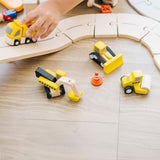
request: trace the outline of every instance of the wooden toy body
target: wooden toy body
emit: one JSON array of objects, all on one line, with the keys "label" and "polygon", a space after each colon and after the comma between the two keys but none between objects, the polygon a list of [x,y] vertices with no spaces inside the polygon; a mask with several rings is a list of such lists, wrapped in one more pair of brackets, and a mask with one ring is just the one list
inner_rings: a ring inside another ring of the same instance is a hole
[{"label": "wooden toy body", "polygon": [[19,11],[23,10],[23,5],[22,0],[0,0],[0,4],[1,3],[8,9],[15,9],[16,11],[17,12],[21,12]]}]

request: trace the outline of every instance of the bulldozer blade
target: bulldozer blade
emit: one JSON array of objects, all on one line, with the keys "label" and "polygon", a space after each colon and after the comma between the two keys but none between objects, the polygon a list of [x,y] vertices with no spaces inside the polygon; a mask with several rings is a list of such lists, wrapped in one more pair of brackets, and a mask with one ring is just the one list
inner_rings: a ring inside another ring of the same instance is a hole
[{"label": "bulldozer blade", "polygon": [[119,54],[117,55],[110,60],[108,60],[105,64],[104,62],[103,71],[107,74],[108,74],[123,64],[123,57],[122,59],[123,55],[121,54]]}]

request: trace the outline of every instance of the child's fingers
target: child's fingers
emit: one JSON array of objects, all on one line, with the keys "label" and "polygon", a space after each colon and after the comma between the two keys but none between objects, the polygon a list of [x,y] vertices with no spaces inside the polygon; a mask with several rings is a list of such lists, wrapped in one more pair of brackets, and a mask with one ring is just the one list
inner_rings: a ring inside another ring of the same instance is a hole
[{"label": "child's fingers", "polygon": [[46,32],[39,37],[42,39],[46,38],[54,29],[55,29],[56,25],[52,24],[48,27],[48,28]]},{"label": "child's fingers", "polygon": [[39,27],[40,29],[45,20],[43,18],[39,18],[34,24],[30,26],[26,33],[27,37],[28,36],[38,29]]},{"label": "child's fingers", "polygon": [[21,21],[20,19],[19,24],[25,24],[30,22],[36,19],[38,16],[36,13],[37,12],[29,12],[26,17],[24,17]]},{"label": "child's fingers", "polygon": [[37,32],[33,37],[33,39],[32,37],[33,41],[35,41],[43,34],[44,34],[50,25],[50,21],[45,21],[38,31]]}]

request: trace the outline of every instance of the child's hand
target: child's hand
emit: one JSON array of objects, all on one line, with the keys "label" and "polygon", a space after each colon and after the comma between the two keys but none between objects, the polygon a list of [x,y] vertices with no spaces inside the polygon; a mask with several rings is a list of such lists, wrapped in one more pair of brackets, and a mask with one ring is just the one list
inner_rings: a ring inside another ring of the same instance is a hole
[{"label": "child's hand", "polygon": [[19,23],[22,24],[28,23],[32,21],[35,21],[35,23],[27,30],[26,35],[28,36],[32,33],[38,29],[37,33],[32,37],[32,40],[35,41],[40,37],[42,39],[44,39],[46,37],[54,30],[58,23],[60,15],[60,13],[57,8],[59,8],[52,2],[54,1],[48,1],[41,4],[35,9],[27,14],[27,16],[22,19]]}]

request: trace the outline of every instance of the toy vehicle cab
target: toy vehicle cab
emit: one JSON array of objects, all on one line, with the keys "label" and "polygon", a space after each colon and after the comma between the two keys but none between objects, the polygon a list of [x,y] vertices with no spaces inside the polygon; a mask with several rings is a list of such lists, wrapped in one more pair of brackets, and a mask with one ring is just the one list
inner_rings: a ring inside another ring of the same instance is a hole
[{"label": "toy vehicle cab", "polygon": [[100,54],[101,55],[106,53],[107,52],[106,45],[100,41],[98,41],[94,46],[93,51]]}]

